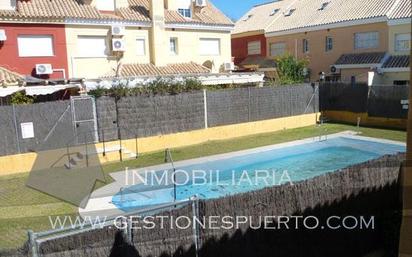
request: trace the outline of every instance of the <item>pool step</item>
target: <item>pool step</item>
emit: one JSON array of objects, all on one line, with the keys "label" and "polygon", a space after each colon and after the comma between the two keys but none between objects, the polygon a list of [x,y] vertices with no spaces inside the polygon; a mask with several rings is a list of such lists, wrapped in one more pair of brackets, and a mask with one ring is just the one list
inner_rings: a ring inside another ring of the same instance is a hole
[{"label": "pool step", "polygon": [[112,153],[120,152],[120,149],[122,153],[122,157],[128,159],[136,158],[137,154],[136,153],[131,151],[124,147],[120,147],[120,145],[116,145],[114,146],[107,147],[105,148],[101,148],[89,149],[86,155],[86,150],[82,151],[83,152],[78,152],[70,156],[70,160],[65,163],[64,167],[68,169],[77,168],[75,167],[82,166],[79,164],[84,164],[85,160],[86,160],[86,156],[93,156],[105,153],[105,154]]}]

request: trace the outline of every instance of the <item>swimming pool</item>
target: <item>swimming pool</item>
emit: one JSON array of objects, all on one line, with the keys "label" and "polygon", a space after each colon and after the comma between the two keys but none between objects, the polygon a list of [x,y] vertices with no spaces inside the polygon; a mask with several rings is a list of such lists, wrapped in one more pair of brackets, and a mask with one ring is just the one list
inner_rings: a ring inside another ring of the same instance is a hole
[{"label": "swimming pool", "polygon": [[205,199],[211,199],[260,189],[271,186],[305,180],[355,164],[374,159],[386,154],[393,154],[406,151],[405,145],[393,142],[376,140],[354,136],[336,136],[324,141],[303,141],[295,144],[291,143],[271,146],[244,151],[201,160],[184,162],[176,165],[175,184],[173,184],[171,164],[168,169],[162,169],[150,171],[144,174],[155,174],[159,178],[164,175],[165,180],[159,182],[152,179],[145,184],[139,184],[127,187],[112,197],[112,203],[122,211],[129,211],[165,203],[172,202],[176,196],[176,200],[187,199],[195,195]]}]

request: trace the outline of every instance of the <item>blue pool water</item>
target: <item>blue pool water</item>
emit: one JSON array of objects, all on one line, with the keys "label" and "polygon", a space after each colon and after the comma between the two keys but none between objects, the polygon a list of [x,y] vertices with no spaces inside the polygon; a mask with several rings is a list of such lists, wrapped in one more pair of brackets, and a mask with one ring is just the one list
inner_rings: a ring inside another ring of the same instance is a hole
[{"label": "blue pool water", "polygon": [[[207,199],[218,198],[226,196],[260,189],[270,186],[301,181],[305,180],[355,164],[374,159],[386,154],[393,154],[406,151],[405,146],[375,142],[343,137],[337,137],[326,141],[307,143],[299,145],[269,150],[212,161],[204,162],[186,166],[178,167],[175,178],[176,184],[176,200],[188,199],[194,195]],[[166,179],[160,182],[152,183],[155,179],[149,180],[149,185],[136,185],[128,187],[114,196],[112,202],[118,208],[124,211],[129,211],[174,201],[174,189],[171,170],[167,171],[154,171],[158,179],[164,174]]]}]

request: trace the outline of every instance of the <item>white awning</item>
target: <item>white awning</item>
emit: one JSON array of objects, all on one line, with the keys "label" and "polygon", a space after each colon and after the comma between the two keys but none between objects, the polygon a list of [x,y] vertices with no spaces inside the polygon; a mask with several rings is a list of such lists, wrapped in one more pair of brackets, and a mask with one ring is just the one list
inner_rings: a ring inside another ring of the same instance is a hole
[{"label": "white awning", "polygon": [[80,88],[80,84],[66,84],[68,85],[64,85],[44,86],[31,86],[25,87],[26,95],[34,96],[35,95],[47,95],[52,94],[59,91],[71,88]]},{"label": "white awning", "polygon": [[20,87],[14,86],[12,87],[0,88],[0,97],[3,97],[11,95],[19,91],[25,90],[24,89],[24,87]]}]

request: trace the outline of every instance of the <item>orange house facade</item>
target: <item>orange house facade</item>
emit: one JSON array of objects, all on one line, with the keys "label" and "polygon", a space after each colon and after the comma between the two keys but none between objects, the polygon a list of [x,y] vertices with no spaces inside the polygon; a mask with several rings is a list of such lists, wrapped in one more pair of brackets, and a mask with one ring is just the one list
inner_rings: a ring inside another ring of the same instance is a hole
[{"label": "orange house facade", "polygon": [[[266,58],[272,60],[285,55],[291,55],[299,59],[306,59],[308,63],[308,78],[312,81],[323,79],[330,81],[355,82],[367,83],[371,85],[399,85],[410,84],[409,71],[411,36],[411,24],[412,10],[409,0],[371,0],[366,2],[357,0],[283,0],[255,6],[236,23],[232,36],[232,40],[248,42],[248,37],[243,36],[254,32],[258,29],[264,32],[266,40]],[[243,52],[236,49],[233,53],[241,53],[242,57],[234,55],[235,59],[244,58],[246,46],[243,42]]]},{"label": "orange house facade", "polygon": [[[319,74],[322,72],[327,75],[332,73],[333,67],[338,66],[333,64],[344,54],[347,56],[350,54],[361,54],[368,58],[377,54],[381,54],[386,52],[388,48],[388,27],[386,22],[358,25],[348,27],[334,28],[327,28],[320,30],[304,32],[293,34],[275,36],[267,38],[268,52],[270,57],[274,58],[282,54],[288,53],[299,59],[307,59],[310,76],[311,81],[319,79]],[[359,63],[348,64],[345,68],[337,68],[336,73],[340,74],[341,81],[350,81],[354,76],[357,81],[366,82],[368,72],[371,68],[367,66],[362,67]],[[369,47],[357,47],[356,39],[362,35],[368,35],[369,33],[377,36],[377,43]],[[280,51],[275,46],[283,45],[285,49]]]}]

